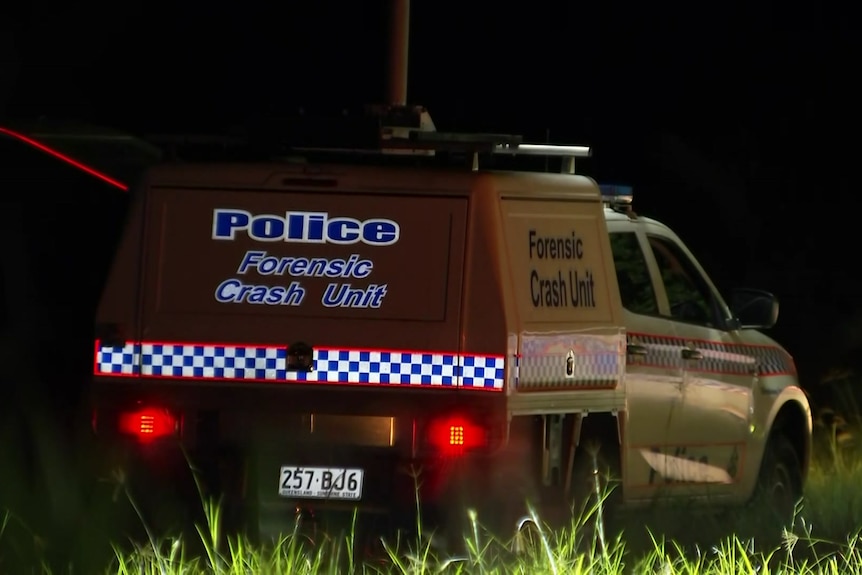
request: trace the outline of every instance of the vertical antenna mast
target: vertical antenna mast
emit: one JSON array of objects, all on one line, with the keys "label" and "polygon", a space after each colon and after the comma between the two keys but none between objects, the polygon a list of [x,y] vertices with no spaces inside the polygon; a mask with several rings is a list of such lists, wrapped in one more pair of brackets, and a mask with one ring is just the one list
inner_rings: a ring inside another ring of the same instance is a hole
[{"label": "vertical antenna mast", "polygon": [[[435,134],[435,126],[427,110],[420,106],[407,106],[410,0],[390,0],[388,81],[386,106],[376,107],[377,112],[382,112],[381,139],[383,153],[413,155],[435,155],[435,150],[461,146],[472,151],[473,161],[473,170],[477,170],[479,149],[483,148],[494,154],[562,157],[561,173],[575,174],[575,157],[590,157],[590,147],[546,144],[522,144],[520,136],[502,136],[498,134]],[[425,145],[403,145],[418,134],[422,136]],[[388,108],[398,108],[393,115]],[[388,145],[399,141],[400,145]],[[550,136],[549,128],[546,135]]]},{"label": "vertical antenna mast", "polygon": [[410,0],[390,0],[390,33],[388,103],[392,105],[403,106],[407,104],[408,59],[409,47]]}]

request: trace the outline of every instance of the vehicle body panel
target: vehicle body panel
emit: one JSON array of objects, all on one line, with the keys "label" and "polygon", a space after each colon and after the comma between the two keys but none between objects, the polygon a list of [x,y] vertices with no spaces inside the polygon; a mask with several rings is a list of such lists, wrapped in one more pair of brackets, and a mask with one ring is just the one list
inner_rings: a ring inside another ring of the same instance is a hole
[{"label": "vehicle body panel", "polygon": [[[645,458],[652,469],[652,481],[662,483],[650,495],[660,493],[673,499],[695,498],[710,501],[743,502],[752,496],[767,436],[754,430],[764,427],[765,413],[775,399],[760,391],[763,384],[782,388],[795,378],[796,371],[790,356],[773,341],[755,330],[742,330],[722,325],[722,319],[732,319],[729,310],[707,275],[680,239],[667,227],[647,218],[625,219],[615,214],[608,216],[611,236],[635,228],[650,269],[652,284],[659,301],[657,315],[630,314],[627,320],[630,341],[661,342],[679,370],[673,380],[666,374],[659,379],[663,385],[677,388],[665,399],[646,404],[660,392],[654,391],[640,395],[631,376],[637,372],[638,358],[630,358],[627,368],[630,411],[657,414],[648,419],[650,428],[659,426],[667,419],[664,444],[637,445],[630,450],[630,459]],[[687,274],[699,279],[703,291],[713,298],[719,315],[714,325],[673,318],[668,290],[656,259],[668,242],[678,250],[677,254],[663,253],[662,259],[689,260]],[[638,322],[644,327],[632,329]]]}]

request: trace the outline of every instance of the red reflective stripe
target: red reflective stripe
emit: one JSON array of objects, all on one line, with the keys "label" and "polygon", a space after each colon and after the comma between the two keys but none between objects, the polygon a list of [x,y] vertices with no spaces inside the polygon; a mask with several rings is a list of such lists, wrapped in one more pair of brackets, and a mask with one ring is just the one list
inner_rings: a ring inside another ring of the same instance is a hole
[{"label": "red reflective stripe", "polygon": [[63,161],[70,165],[107,183],[123,191],[128,191],[128,186],[95,169],[90,167],[43,144],[33,139],[13,131],[6,128],[0,127],[0,133],[6,134],[38,149],[43,152]]}]

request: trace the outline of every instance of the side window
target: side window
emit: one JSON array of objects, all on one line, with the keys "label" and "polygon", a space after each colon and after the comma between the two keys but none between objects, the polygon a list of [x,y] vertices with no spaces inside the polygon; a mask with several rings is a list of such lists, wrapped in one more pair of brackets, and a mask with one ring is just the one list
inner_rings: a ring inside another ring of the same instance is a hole
[{"label": "side window", "polygon": [[629,311],[640,314],[659,314],[654,290],[649,273],[645,257],[635,233],[629,232],[610,234],[610,240],[622,304]]},{"label": "side window", "polygon": [[672,318],[711,327],[720,327],[721,321],[718,306],[712,291],[702,276],[682,250],[673,242],[664,238],[649,235],[649,241],[666,290]]}]

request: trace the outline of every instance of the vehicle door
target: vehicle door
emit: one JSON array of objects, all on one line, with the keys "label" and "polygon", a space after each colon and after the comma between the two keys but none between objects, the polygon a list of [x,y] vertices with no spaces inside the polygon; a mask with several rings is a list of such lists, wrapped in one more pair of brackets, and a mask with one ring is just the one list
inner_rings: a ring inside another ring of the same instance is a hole
[{"label": "vehicle door", "polygon": [[732,324],[731,314],[712,283],[696,260],[676,235],[663,226],[648,223],[644,229],[649,249],[660,278],[659,289],[667,299],[668,308],[661,311],[672,323],[677,341],[676,347],[683,364],[683,380],[681,388],[681,408],[675,412],[669,428],[668,449],[663,455],[666,461],[666,481],[674,487],[674,494],[680,496],[728,497],[733,495],[738,487],[752,413],[756,360],[749,348],[741,344],[735,331],[728,329]]},{"label": "vehicle door", "polygon": [[627,331],[627,358],[626,381],[627,409],[623,439],[623,491],[625,499],[629,501],[652,499],[659,493],[665,473],[661,466],[664,462],[654,455],[666,450],[674,412],[679,409],[683,379],[682,358],[669,335],[673,333],[672,321],[667,316],[667,303],[659,298],[655,288],[654,273],[648,264],[646,239],[640,230],[643,226],[638,220],[609,220],[610,240]]}]

